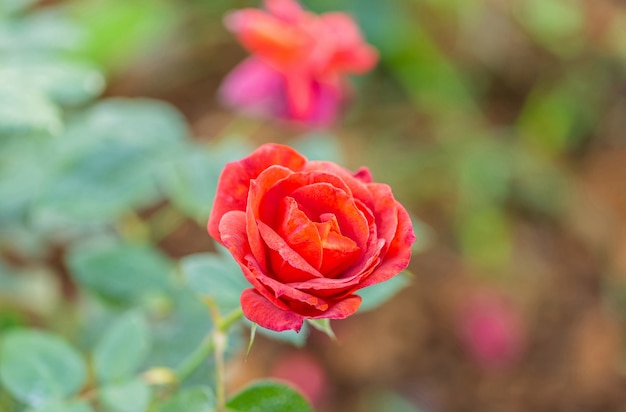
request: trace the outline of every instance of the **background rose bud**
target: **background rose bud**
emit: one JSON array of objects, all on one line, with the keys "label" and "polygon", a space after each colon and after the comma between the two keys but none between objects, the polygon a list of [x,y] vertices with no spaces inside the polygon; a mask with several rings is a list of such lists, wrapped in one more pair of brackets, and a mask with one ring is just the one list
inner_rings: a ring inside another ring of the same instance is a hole
[{"label": "background rose bud", "polygon": [[253,56],[234,69],[226,78],[220,89],[220,95],[225,103],[249,113],[294,120],[316,125],[324,125],[332,122],[347,94],[346,74],[368,72],[379,59],[376,50],[365,42],[357,26],[350,16],[336,12],[317,15],[303,10],[298,3],[292,0],[266,0],[267,12],[256,9],[244,9],[233,12],[225,17],[225,24],[237,37],[240,42]]},{"label": "background rose bud", "polygon": [[245,159],[227,164],[220,177],[217,192],[208,225],[208,232],[230,251],[253,287],[242,292],[241,302],[245,317],[264,327],[277,331],[292,329],[299,331],[305,319],[342,319],[356,312],[362,299],[353,293],[360,289],[389,279],[407,267],[415,238],[408,212],[394,199],[389,186],[372,182],[370,172],[364,168],[354,174],[331,162],[309,161],[290,147],[267,143]]},{"label": "background rose bud", "polygon": [[514,365],[521,357],[524,346],[524,332],[520,315],[516,307],[502,296],[492,291],[482,291],[470,295],[460,308],[459,317],[459,332],[466,349],[470,355],[481,367],[491,370],[505,369]]}]

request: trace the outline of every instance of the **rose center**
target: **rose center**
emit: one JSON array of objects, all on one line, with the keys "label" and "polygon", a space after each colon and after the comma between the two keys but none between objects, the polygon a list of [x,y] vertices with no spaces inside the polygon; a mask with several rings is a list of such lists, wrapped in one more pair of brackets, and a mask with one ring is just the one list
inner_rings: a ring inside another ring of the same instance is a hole
[{"label": "rose center", "polygon": [[278,233],[289,245],[292,249],[302,256],[308,263],[326,277],[335,278],[348,268],[359,257],[360,249],[355,241],[343,235],[336,216],[332,213],[323,213],[317,217],[310,216],[303,207],[290,197],[285,197],[281,203],[279,210],[279,222]]}]

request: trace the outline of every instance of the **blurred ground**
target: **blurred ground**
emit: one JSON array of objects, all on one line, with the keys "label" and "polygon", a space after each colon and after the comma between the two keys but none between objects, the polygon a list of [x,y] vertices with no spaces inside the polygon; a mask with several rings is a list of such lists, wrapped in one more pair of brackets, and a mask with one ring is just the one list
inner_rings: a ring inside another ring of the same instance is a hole
[{"label": "blurred ground", "polygon": [[[368,164],[377,180],[391,184],[396,195],[427,227],[428,242],[414,257],[410,267],[415,276],[411,286],[378,310],[335,323],[338,344],[315,334],[304,349],[325,372],[319,411],[372,411],[372,397],[381,391],[394,390],[425,411],[457,412],[542,411],[593,412],[626,410],[625,342],[626,288],[626,3],[615,0],[413,1],[338,1],[335,8],[355,11],[369,40],[381,49],[382,62],[376,71],[357,82],[356,98],[343,123],[331,130],[348,156],[345,164],[352,168]],[[220,12],[227,7],[197,2],[179,2],[181,20],[170,37],[114,70],[106,94],[110,96],[147,96],[167,100],[183,111],[198,139],[215,140],[242,133],[255,142],[284,141],[305,131],[301,126],[242,119],[219,105],[214,96],[222,78],[245,54],[220,25]],[[494,344],[500,364],[494,367],[473,355],[459,328],[469,297],[477,293],[500,295],[516,310],[516,337]],[[270,375],[274,366],[295,349],[260,338],[246,364],[233,363],[232,389],[251,378]],[[189,222],[161,243],[174,257],[210,248],[205,230]],[[319,2],[315,8],[326,8],[329,2]],[[239,1],[232,7],[257,3]]]}]

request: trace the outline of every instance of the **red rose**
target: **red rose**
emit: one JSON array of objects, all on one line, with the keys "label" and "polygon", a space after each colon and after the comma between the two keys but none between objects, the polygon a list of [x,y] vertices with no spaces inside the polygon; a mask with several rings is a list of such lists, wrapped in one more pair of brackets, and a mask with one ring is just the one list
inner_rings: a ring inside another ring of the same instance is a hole
[{"label": "red rose", "polygon": [[394,198],[389,186],[372,182],[370,171],[363,167],[355,174],[331,162],[310,161],[291,148],[276,144],[265,144],[245,159],[227,164],[220,177],[217,192],[208,225],[208,232],[230,251],[253,287],[244,291],[241,296],[242,309],[247,318],[265,328],[277,331],[292,329],[299,331],[305,319],[342,319],[356,312],[362,299],[354,294],[357,290],[389,279],[407,267],[411,256],[411,245],[415,239],[409,214]]}]

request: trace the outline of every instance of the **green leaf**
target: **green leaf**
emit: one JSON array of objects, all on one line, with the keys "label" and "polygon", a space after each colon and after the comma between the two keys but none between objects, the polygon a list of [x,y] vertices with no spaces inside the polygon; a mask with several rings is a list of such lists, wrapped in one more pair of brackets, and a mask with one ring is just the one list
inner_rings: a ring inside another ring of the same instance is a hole
[{"label": "green leaf", "polygon": [[21,84],[15,77],[0,73],[0,138],[7,136],[41,133],[46,134],[58,134],[62,128],[61,114],[47,97],[36,88],[32,86]]},{"label": "green leaf", "polygon": [[6,24],[0,25],[0,53],[8,55],[42,54],[65,53],[69,51],[77,51],[83,42],[85,33],[58,7],[45,7],[29,13],[22,18],[9,20]]},{"label": "green leaf", "polygon": [[307,322],[316,329],[324,333],[333,340],[336,340],[336,336],[331,326],[329,319],[307,319]]},{"label": "green leaf", "polygon": [[30,405],[39,406],[50,400],[63,398],[76,393],[84,384],[86,377],[86,370],[85,365],[79,354],[63,340],[55,335],[38,331],[21,329],[7,333],[3,339],[0,349],[0,379],[7,390],[18,399]]},{"label": "green leaf", "polygon": [[125,145],[103,143],[98,147],[90,148],[83,153],[71,158],[59,165],[58,171],[51,179],[43,194],[34,206],[33,217],[35,224],[43,229],[57,229],[81,225],[85,226],[112,222],[129,210],[154,203],[158,198],[158,192],[152,176],[153,168],[147,154],[139,149]]},{"label": "green leaf", "polygon": [[93,412],[93,410],[89,404],[83,401],[54,401],[46,404],[42,407],[38,408],[31,408],[26,410],[26,412]]},{"label": "green leaf", "polygon": [[33,207],[32,219],[38,228],[59,233],[61,229],[111,223],[129,210],[152,205],[163,197],[157,186],[157,177],[168,160],[185,146],[187,134],[187,127],[182,115],[171,106],[161,102],[147,99],[108,99],[97,104],[67,125],[67,132],[47,144],[45,154],[40,160],[52,163],[49,167],[47,184],[41,186],[42,192]]},{"label": "green leaf", "polygon": [[198,387],[187,389],[179,392],[164,404],[156,410],[158,412],[215,412],[215,401],[214,396],[210,389]]},{"label": "green leaf", "polygon": [[[172,299],[172,305],[166,316],[159,316],[151,322],[152,335],[153,339],[151,352],[147,364],[155,366],[177,368],[201,343],[212,328],[213,324],[206,307],[189,289],[185,289],[172,291],[170,295]],[[198,375],[202,378],[202,382],[206,382],[206,379],[213,376],[208,367],[210,358],[205,364],[206,368],[201,366]]]},{"label": "green leaf", "polygon": [[149,405],[151,396],[151,391],[147,384],[139,379],[133,380],[121,383],[108,385],[101,388],[100,395],[100,399],[104,407],[107,412],[142,412],[146,411]]},{"label": "green leaf", "polygon": [[104,79],[101,73],[91,65],[85,63],[65,61],[38,56],[29,56],[1,60],[0,78],[14,78],[21,87],[32,87],[57,104],[68,106],[74,106],[85,103],[100,94],[104,87]]},{"label": "green leaf", "polygon": [[312,408],[304,398],[298,392],[286,385],[272,381],[259,381],[246,388],[227,402],[227,407],[234,409],[240,412],[312,412]]},{"label": "green leaf", "polygon": [[356,294],[362,297],[362,302],[358,313],[362,313],[376,308],[394,296],[399,291],[410,284],[410,279],[407,272],[405,271],[384,282],[367,287],[358,291]]},{"label": "green leaf", "polygon": [[159,251],[155,248],[133,244],[102,243],[79,245],[68,252],[67,262],[73,276],[79,284],[91,292],[108,300],[123,304],[138,302],[143,298],[152,294],[162,293],[167,289],[171,272],[173,268],[172,263]]},{"label": "green leaf", "polygon": [[246,142],[236,138],[230,138],[215,144],[203,145],[193,142],[188,145],[175,156],[170,156],[170,161],[164,164],[163,171],[161,178],[164,189],[168,196],[177,207],[187,215],[199,222],[205,224],[208,219],[213,202],[219,176],[226,163],[243,157],[249,154],[252,149]]},{"label": "green leaf", "polygon": [[109,98],[99,102],[86,112],[76,124],[75,128],[72,132],[78,135],[87,136],[91,139],[123,143],[146,150],[171,154],[171,145],[178,143],[189,135],[186,122],[181,113],[171,105],[157,100],[142,98]]},{"label": "green leaf", "polygon": [[131,377],[138,369],[146,359],[150,348],[150,334],[146,320],[140,312],[129,312],[118,319],[108,328],[95,348],[93,354],[94,366],[97,378],[102,383],[119,380]]},{"label": "green leaf", "polygon": [[245,288],[250,287],[249,283],[245,279],[239,266],[225,250],[221,249],[221,253],[217,254],[196,254],[184,257],[181,261],[181,267],[183,275],[192,289],[197,293],[204,296],[212,298],[224,314],[240,307],[240,295]]}]

